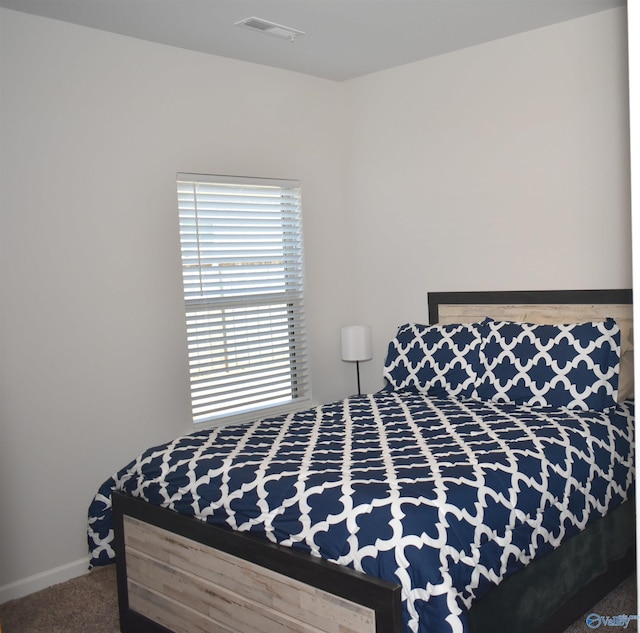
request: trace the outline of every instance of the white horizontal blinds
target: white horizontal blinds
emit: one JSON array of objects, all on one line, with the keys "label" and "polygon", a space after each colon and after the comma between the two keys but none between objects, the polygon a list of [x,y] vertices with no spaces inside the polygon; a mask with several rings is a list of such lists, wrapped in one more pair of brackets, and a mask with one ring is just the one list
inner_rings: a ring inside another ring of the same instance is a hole
[{"label": "white horizontal blinds", "polygon": [[195,422],[293,402],[308,396],[304,311],[302,231],[299,182],[179,174],[177,183],[193,415]]}]

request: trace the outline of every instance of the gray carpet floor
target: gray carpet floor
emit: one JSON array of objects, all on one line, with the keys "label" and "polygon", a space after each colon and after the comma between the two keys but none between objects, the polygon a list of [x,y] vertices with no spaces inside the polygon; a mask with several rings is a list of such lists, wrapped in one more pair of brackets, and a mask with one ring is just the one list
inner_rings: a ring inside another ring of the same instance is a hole
[{"label": "gray carpet floor", "polygon": [[115,633],[120,631],[119,627],[115,571],[115,565],[96,569],[82,576],[47,588],[20,599],[10,601],[0,605],[0,617],[1,633]]},{"label": "gray carpet floor", "polygon": [[[0,604],[0,619],[1,633],[119,633],[115,572],[114,566],[96,569],[81,577],[53,586],[20,599]],[[632,615],[637,614],[637,600],[636,577],[634,574],[622,583],[599,603],[575,622],[565,633],[586,633],[595,629],[586,625],[586,616],[593,613],[603,616]],[[637,631],[637,622],[632,621],[627,628],[603,624],[597,628],[602,632]]]}]

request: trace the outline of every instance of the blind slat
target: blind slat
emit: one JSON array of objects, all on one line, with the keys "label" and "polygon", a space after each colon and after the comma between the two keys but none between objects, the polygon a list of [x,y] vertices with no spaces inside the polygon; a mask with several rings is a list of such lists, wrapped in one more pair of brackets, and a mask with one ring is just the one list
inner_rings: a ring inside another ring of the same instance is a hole
[{"label": "blind slat", "polygon": [[177,189],[193,418],[196,423],[261,408],[307,400],[309,391],[305,326],[302,227],[299,182],[185,174],[178,174]]}]

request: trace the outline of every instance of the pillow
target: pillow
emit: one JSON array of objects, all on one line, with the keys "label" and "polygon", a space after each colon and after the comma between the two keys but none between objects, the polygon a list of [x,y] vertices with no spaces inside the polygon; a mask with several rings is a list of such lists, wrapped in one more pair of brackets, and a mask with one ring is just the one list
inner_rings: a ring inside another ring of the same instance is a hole
[{"label": "pillow", "polygon": [[[632,319],[623,319],[615,319],[620,329],[620,365],[617,402],[622,402],[633,398],[634,388],[634,381],[633,326]],[[557,324],[562,322],[556,317],[532,311],[533,312],[527,312],[522,320],[529,323],[542,324]]]},{"label": "pillow", "polygon": [[390,342],[383,372],[384,377],[392,389],[410,389],[436,396],[453,395],[464,397],[470,397],[474,394],[480,366],[479,353],[483,332],[485,328],[484,323],[437,325],[425,325],[409,323],[400,327],[395,338]]},{"label": "pillow", "polygon": [[487,324],[487,335],[480,349],[480,360],[484,373],[478,386],[477,396],[481,399],[536,406],[602,411],[616,405],[620,356],[620,328],[613,318],[604,321],[569,324],[533,324],[490,320]]}]

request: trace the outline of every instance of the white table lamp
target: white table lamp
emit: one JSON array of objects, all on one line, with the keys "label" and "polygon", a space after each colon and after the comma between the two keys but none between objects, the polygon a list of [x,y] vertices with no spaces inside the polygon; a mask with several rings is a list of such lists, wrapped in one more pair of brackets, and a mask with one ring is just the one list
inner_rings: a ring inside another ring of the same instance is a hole
[{"label": "white table lamp", "polygon": [[361,395],[360,383],[359,362],[372,359],[372,327],[369,325],[352,325],[341,328],[341,357],[343,361],[356,362],[358,394]]}]

